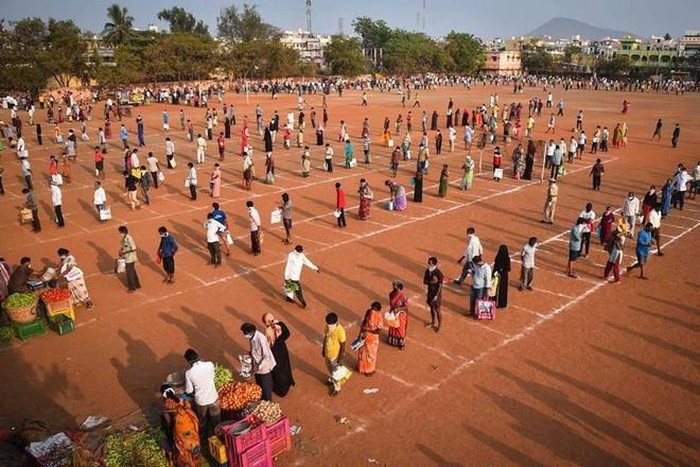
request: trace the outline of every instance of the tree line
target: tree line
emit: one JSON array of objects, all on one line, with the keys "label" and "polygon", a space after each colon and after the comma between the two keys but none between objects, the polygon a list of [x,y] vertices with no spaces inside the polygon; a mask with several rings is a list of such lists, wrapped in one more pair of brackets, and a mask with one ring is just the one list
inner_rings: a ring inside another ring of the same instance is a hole
[{"label": "tree line", "polygon": [[[37,93],[51,81],[62,87],[78,83],[112,88],[133,83],[196,80],[215,77],[277,78],[291,76],[313,76],[320,72],[316,64],[302,60],[298,52],[280,42],[281,30],[264,21],[256,7],[246,4],[223,8],[217,19],[217,38],[212,37],[207,25],[185,9],[177,6],[161,10],[156,17],[169,24],[168,33],[137,30],[127,8],[114,3],[106,11],[107,20],[102,31],[97,34],[82,30],[72,20],[26,18],[10,23],[0,22],[0,91],[17,91]],[[408,75],[413,73],[446,72],[462,74],[476,74],[484,63],[484,47],[480,40],[469,34],[454,31],[438,42],[422,33],[390,28],[383,20],[360,17],[352,23],[358,38],[335,35],[325,49],[326,72],[348,77],[373,72]],[[369,62],[362,50],[381,49],[381,61]]]}]

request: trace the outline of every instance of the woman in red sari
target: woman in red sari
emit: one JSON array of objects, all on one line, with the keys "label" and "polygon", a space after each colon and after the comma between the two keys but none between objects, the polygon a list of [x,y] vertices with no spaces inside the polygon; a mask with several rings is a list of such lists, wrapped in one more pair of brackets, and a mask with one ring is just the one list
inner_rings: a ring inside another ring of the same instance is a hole
[{"label": "woman in red sari", "polygon": [[379,333],[382,326],[381,303],[374,301],[366,312],[362,323],[360,332],[358,337],[364,339],[364,345],[359,349],[358,356],[358,372],[367,376],[371,376],[375,373],[379,343]]},{"label": "woman in red sari", "polygon": [[612,233],[615,228],[615,215],[611,207],[612,206],[607,206],[605,211],[601,217],[600,226],[600,241],[602,245],[606,245]]},{"label": "woman in red sari", "polygon": [[392,282],[392,290],[389,295],[390,308],[390,312],[396,316],[396,321],[388,323],[388,337],[387,341],[389,345],[400,348],[402,351],[405,346],[405,340],[407,333],[408,311],[408,298],[405,296],[403,283],[397,279]]},{"label": "woman in red sari", "polygon": [[369,219],[370,215],[371,203],[373,198],[373,194],[365,178],[360,179],[360,183],[358,191],[360,199],[359,209],[358,214],[360,220],[365,220]]}]

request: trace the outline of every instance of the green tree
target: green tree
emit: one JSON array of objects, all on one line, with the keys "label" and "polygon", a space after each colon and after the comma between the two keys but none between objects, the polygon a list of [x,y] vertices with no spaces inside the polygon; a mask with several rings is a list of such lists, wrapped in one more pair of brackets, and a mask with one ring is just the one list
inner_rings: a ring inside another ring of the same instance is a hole
[{"label": "green tree", "polygon": [[143,70],[147,78],[153,81],[168,80],[199,79],[209,77],[216,65],[216,43],[209,37],[191,34],[168,34],[159,36],[156,41],[142,51]]},{"label": "green tree", "polygon": [[407,74],[431,72],[443,72],[451,69],[454,65],[449,54],[432,39],[422,33],[409,32],[404,30],[396,29],[384,48],[384,66],[389,72],[397,74]]},{"label": "green tree", "polygon": [[473,75],[477,73],[482,67],[485,61],[485,53],[484,46],[481,40],[470,34],[452,31],[445,37],[445,51],[451,59],[452,63],[452,71],[459,73]]},{"label": "green tree", "polygon": [[581,47],[570,44],[568,44],[564,49],[564,56],[563,58],[565,63],[571,63],[573,60],[574,56],[575,56],[581,53]]},{"label": "green tree", "polygon": [[554,67],[554,61],[551,55],[544,51],[534,51],[525,53],[522,59],[522,65],[525,70],[532,73],[538,73],[551,72]]},{"label": "green tree", "polygon": [[172,33],[186,33],[209,36],[208,26],[201,20],[197,21],[194,16],[183,8],[179,7],[173,7],[168,9],[164,9],[159,12],[157,16],[159,20],[168,22],[170,31]]},{"label": "green tree", "polygon": [[383,48],[392,36],[392,30],[383,19],[375,21],[368,17],[358,17],[351,23],[356,34],[359,35],[362,41],[362,47],[366,49],[375,48]]},{"label": "green tree", "polygon": [[254,5],[243,4],[240,10],[234,5],[222,9],[217,19],[217,25],[219,36],[232,41],[239,41],[248,42],[256,40],[268,40],[274,38],[279,35],[278,29],[267,23],[265,23]]},{"label": "green tree", "polygon": [[133,26],[134,18],[128,15],[128,11],[126,7],[121,7],[117,4],[112,4],[107,10],[107,16],[109,21],[104,25],[103,38],[105,42],[111,45],[118,45],[126,43],[134,34]]},{"label": "green tree", "polygon": [[598,75],[609,77],[618,77],[628,75],[631,69],[631,64],[628,56],[616,55],[615,57],[609,60],[601,60],[596,64],[595,69]]},{"label": "green tree", "polygon": [[96,71],[96,79],[101,86],[112,88],[142,81],[143,77],[142,69],[143,63],[140,57],[132,47],[124,45],[116,48],[114,52],[114,63],[102,63]]},{"label": "green tree", "polygon": [[354,76],[362,74],[367,71],[367,63],[362,53],[361,46],[359,39],[343,37],[345,36],[333,35],[330,42],[325,48],[324,53],[325,61],[331,73],[346,76]]}]

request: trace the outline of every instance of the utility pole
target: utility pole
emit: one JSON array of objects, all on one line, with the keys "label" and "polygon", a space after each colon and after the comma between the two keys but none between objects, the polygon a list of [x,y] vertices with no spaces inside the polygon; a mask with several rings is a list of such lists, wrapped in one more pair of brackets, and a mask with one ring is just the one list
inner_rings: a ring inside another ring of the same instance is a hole
[{"label": "utility pole", "polygon": [[312,33],[312,0],[306,0],[306,15],[307,29],[309,34],[311,35]]}]

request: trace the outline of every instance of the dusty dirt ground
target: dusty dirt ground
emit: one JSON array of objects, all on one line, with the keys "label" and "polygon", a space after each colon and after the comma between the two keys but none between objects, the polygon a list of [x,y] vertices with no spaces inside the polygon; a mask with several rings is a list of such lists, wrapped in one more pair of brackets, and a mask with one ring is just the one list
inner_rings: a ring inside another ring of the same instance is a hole
[{"label": "dusty dirt ground", "polygon": [[[7,194],[0,199],[0,253],[12,263],[29,254],[36,266],[55,262],[57,247],[68,247],[77,257],[96,305],[93,311],[79,310],[76,331],[66,337],[50,334],[4,350],[0,358],[0,426],[13,426],[27,416],[45,418],[61,429],[92,413],[115,418],[153,405],[158,387],[168,373],[184,368],[183,351],[194,346],[204,358],[233,366],[246,343],[238,328],[244,320],[258,323],[268,310],[291,328],[290,350],[297,386],[280,403],[293,424],[303,427],[293,451],[278,459],[282,465],[361,465],[376,461],[379,465],[628,464],[696,465],[700,460],[699,290],[695,257],[700,243],[700,207],[693,200],[663,221],[665,257],[650,257],[647,282],[624,274],[621,286],[606,285],[600,278],[607,255],[595,241],[589,258],[577,262],[578,280],[564,276],[569,228],[588,200],[599,215],[607,204],[619,209],[628,190],[641,197],[651,184],[660,187],[680,161],[692,170],[698,160],[700,96],[554,90],[554,100],[566,99],[566,117],[558,119],[556,136],[569,139],[577,111],[583,108],[589,137],[596,124],[612,127],[625,119],[629,127],[629,146],[599,155],[607,165],[601,192],[592,192],[588,175],[595,157],[586,153],[561,181],[557,219],[554,225],[539,224],[547,184],[519,181],[509,178],[511,147],[503,152],[506,177],[498,184],[491,180],[491,148],[484,153],[484,164],[469,193],[456,189],[463,157],[460,128],[456,152],[444,154],[432,157],[423,203],[400,213],[386,211],[389,150],[380,146],[383,117],[405,113],[396,94],[369,93],[369,107],[362,108],[358,91],[330,97],[327,136],[336,149],[336,164],[341,164],[343,148],[337,141],[339,120],[347,120],[360,162],[362,118],[371,118],[373,164],[349,170],[337,165],[332,175],[320,170],[323,152],[307,130],[314,168],[310,179],[299,176],[300,149],[283,150],[279,134],[275,152],[278,175],[274,187],[256,182],[251,193],[241,189],[240,130],[244,114],[254,116],[253,107],[259,101],[267,121],[275,109],[283,116],[297,104],[293,95],[272,102],[268,96],[225,95],[226,102],[235,102],[239,121],[227,146],[221,204],[229,216],[238,242],[220,270],[209,265],[202,225],[212,200],[205,190],[191,203],[183,185],[187,161],[195,160],[194,146],[177,127],[177,107],[168,106],[179,166],[167,172],[164,186],[151,192],[154,203],[132,213],[124,201],[118,123],[108,149],[106,187],[115,219],[100,224],[92,206],[93,165],[90,145],[80,144],[72,183],[63,188],[67,227],[59,230],[52,222],[47,156],[58,153],[42,111],[36,113],[44,128],[44,146],[37,146],[32,128],[25,128],[44,229],[38,236],[17,224],[15,207],[22,202],[20,164],[9,149],[2,154]],[[465,318],[469,289],[447,286],[443,294],[444,332],[438,335],[428,329],[422,277],[427,257],[436,255],[447,278],[456,277],[468,227],[475,226],[490,262],[502,242],[515,254],[530,235],[544,243],[539,253],[534,292],[517,292],[518,262],[512,264],[508,307],[491,323]],[[374,299],[386,304],[392,279],[404,280],[411,300],[407,348],[403,351],[381,344],[375,377],[353,376],[338,398],[329,398],[320,346],[327,310],[337,312],[352,338],[367,307]],[[304,310],[283,300],[281,290],[286,252],[281,227],[269,225],[269,214],[286,190],[294,203],[294,239],[322,269],[321,275],[305,269],[302,278],[310,308]],[[486,86],[467,90],[461,86],[420,92],[423,109],[438,111],[443,132],[448,97],[454,97],[456,107],[473,109],[498,91],[501,102],[527,102],[532,95],[547,96],[539,87],[514,96],[511,88]],[[139,273],[143,288],[131,296],[113,270],[121,224],[127,224],[139,247]],[[159,226],[166,225],[179,243],[176,285],[162,285],[162,273],[155,261]],[[136,113],[141,111],[146,123],[146,148],[164,161],[164,137],[160,128],[161,104],[137,109],[127,122],[132,143],[136,141]],[[254,199],[266,229],[262,256],[254,257],[249,253],[245,200]],[[356,218],[358,180],[365,176],[376,193],[370,222]],[[347,230],[336,229],[333,216],[335,181],[345,184],[350,205]],[[449,163],[452,181],[447,198],[436,197],[440,164]],[[205,165],[199,167],[200,188],[205,189],[217,148],[211,140]],[[261,137],[252,135],[258,176],[265,172]],[[203,134],[204,110],[185,107],[186,114]],[[407,186],[416,165],[402,161],[398,181]],[[670,135],[674,121],[683,126],[678,149],[671,149]],[[661,143],[649,139],[659,116],[666,122]],[[536,137],[543,138],[548,112],[537,119]],[[306,98],[321,115],[321,95]],[[414,144],[418,142],[419,112],[414,108]],[[620,113],[623,99],[633,103],[627,116]],[[634,258],[631,243],[625,253],[625,266]],[[93,143],[99,121],[89,122]],[[366,388],[379,388],[377,394],[363,394]],[[347,417],[350,425],[338,424],[338,417]]]}]

